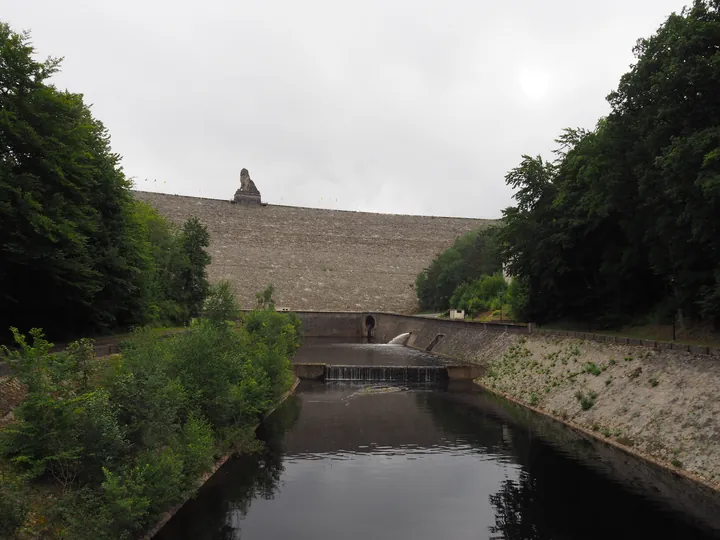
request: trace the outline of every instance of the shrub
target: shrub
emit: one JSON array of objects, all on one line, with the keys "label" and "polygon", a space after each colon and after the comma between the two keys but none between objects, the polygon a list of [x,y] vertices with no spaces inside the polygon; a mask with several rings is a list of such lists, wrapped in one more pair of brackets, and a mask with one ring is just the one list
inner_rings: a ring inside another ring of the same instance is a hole
[{"label": "shrub", "polygon": [[475,315],[481,312],[489,310],[497,310],[501,308],[503,304],[502,298],[507,290],[507,284],[502,273],[499,272],[492,275],[485,275],[470,283],[461,284],[455,291],[450,301],[450,306],[456,309],[464,310],[470,314]]},{"label": "shrub", "polygon": [[514,276],[508,287],[506,297],[506,301],[509,307],[509,313],[512,319],[518,321],[528,321],[529,289],[527,279],[520,276]]},{"label": "shrub", "polygon": [[110,403],[108,391],[100,389],[69,399],[60,399],[47,394],[32,393],[14,410],[18,421],[5,427],[1,433],[3,454],[34,477],[50,475],[64,487],[68,487],[77,480],[87,482],[102,477],[102,465],[116,461],[128,447],[122,428],[118,422],[114,406]]},{"label": "shrub", "polygon": [[598,367],[595,363],[591,362],[589,362],[584,365],[584,371],[591,374],[595,376],[599,376],[602,372],[602,369]]},{"label": "shrub", "polygon": [[29,507],[26,498],[25,488],[21,478],[7,471],[0,470],[0,538],[14,538],[16,530],[24,524],[28,513]]},{"label": "shrub", "polygon": [[501,265],[496,240],[496,232],[494,228],[472,231],[457,239],[453,245],[436,257],[426,269],[419,273],[416,279],[416,293],[422,310],[443,310],[448,308],[450,299],[458,287],[463,283],[469,283],[485,275],[490,275],[501,270]]},{"label": "shrub", "polygon": [[[183,498],[229,443],[244,451],[257,450],[253,430],[259,418],[292,383],[289,358],[299,346],[300,322],[296,315],[268,310],[248,313],[241,328],[226,324],[226,318],[235,306],[228,287],[218,287],[205,312],[209,317],[196,320],[186,331],[161,338],[146,329],[137,330],[122,348],[122,357],[101,363],[94,360],[89,340],[70,345],[67,353],[53,354],[39,329],[32,332],[32,345],[15,330],[18,351],[4,350],[18,378],[28,386],[28,398],[14,410],[17,420],[0,431],[0,452],[30,480],[37,478],[55,479],[62,487],[62,493],[49,499],[44,512],[58,537],[74,540],[84,538],[113,539],[133,537],[171,505]],[[24,519],[26,508],[9,481],[0,488],[0,518],[9,531]]]},{"label": "shrub", "polygon": [[587,395],[580,391],[575,394],[576,399],[580,402],[581,408],[584,411],[589,410],[595,403],[597,396],[596,392],[590,391]]},{"label": "shrub", "polygon": [[209,422],[195,413],[191,413],[173,444],[173,448],[183,462],[183,473],[185,477],[185,483],[190,486],[203,474],[211,469],[215,461],[215,450],[213,429]]},{"label": "shrub", "polygon": [[132,339],[124,345],[122,358],[105,373],[103,384],[107,388],[116,407],[119,421],[124,427],[129,441],[138,448],[156,445],[168,440],[176,434],[187,409],[188,398],[186,389],[178,378],[171,377],[169,369],[171,364],[171,338],[160,339],[147,329],[135,331]]},{"label": "shrub", "polygon": [[203,310],[203,317],[216,323],[220,323],[228,321],[233,321],[238,318],[240,311],[232,284],[228,281],[222,281],[210,287],[208,297],[206,298]]}]

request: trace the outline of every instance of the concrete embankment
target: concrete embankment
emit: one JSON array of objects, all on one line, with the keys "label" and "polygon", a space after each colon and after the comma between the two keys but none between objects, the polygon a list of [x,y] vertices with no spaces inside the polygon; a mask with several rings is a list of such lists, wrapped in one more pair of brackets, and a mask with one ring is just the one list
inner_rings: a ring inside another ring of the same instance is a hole
[{"label": "concrete embankment", "polygon": [[410,331],[409,346],[424,349],[468,363],[480,364],[486,371],[476,382],[489,389],[641,457],[714,488],[720,490],[720,400],[716,397],[720,383],[720,355],[718,350],[651,342],[639,344],[619,343],[617,339],[591,335],[584,339],[563,335],[530,333],[532,329],[522,325],[485,324],[404,316],[384,313],[300,313],[307,336],[361,338],[369,333],[379,342],[387,342],[397,335]]},{"label": "concrete embankment", "polygon": [[528,336],[506,336],[504,347],[498,347],[496,354],[487,359],[487,373],[477,381],[489,389],[499,392],[521,403],[553,416],[623,448],[720,490],[720,400],[716,397],[720,383],[720,360],[715,356],[673,350],[595,342],[559,337],[533,334]]}]

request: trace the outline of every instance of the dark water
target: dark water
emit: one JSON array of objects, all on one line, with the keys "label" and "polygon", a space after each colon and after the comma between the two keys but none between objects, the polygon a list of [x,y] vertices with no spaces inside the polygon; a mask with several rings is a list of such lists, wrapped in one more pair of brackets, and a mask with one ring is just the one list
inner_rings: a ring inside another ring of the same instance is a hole
[{"label": "dark water", "polygon": [[[295,394],[262,425],[257,435],[265,441],[265,450],[259,455],[231,460],[200,490],[197,498],[187,503],[156,538],[167,539],[358,539],[645,539],[717,539],[717,502],[693,485],[673,478],[604,445],[598,444],[472,387],[385,386],[342,383],[302,383]],[[347,347],[335,345],[340,356],[352,356]]]}]

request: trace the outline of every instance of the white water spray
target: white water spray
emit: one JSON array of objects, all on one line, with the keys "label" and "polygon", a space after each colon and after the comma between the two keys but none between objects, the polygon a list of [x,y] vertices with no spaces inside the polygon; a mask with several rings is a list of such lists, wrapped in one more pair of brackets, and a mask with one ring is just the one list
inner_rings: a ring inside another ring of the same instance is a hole
[{"label": "white water spray", "polygon": [[411,333],[407,332],[409,333],[403,333],[397,336],[390,341],[389,344],[400,345],[405,345],[410,337]]}]

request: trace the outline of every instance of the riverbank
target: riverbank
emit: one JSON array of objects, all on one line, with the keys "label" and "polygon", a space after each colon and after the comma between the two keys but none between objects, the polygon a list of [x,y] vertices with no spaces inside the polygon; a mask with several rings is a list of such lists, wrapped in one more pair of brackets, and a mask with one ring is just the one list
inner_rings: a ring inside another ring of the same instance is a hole
[{"label": "riverbank", "polygon": [[[190,500],[195,497],[198,490],[233,456],[237,452],[232,452],[226,454],[217,460],[210,470],[199,479],[193,491],[187,495],[185,499],[163,514],[159,521],[142,536],[142,540],[151,540],[174,515]],[[281,398],[266,414],[266,418],[272,414],[278,407],[282,405],[289,396],[293,394],[300,382],[299,378],[295,377],[292,386]],[[261,424],[257,423],[254,429],[256,431]]]},{"label": "riverbank", "polygon": [[720,489],[720,401],[716,398],[720,380],[720,362],[712,356],[672,350],[586,341],[552,336],[506,334],[495,338],[476,359],[488,367],[487,373],[477,380],[479,384],[506,397],[608,441],[631,452],[716,489]]}]

